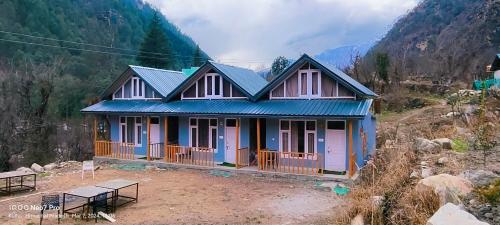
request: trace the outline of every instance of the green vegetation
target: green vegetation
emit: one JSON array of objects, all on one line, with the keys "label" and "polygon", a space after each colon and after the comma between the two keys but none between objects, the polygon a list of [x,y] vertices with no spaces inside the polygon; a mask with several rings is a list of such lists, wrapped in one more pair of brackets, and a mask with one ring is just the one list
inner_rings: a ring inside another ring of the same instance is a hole
[{"label": "green vegetation", "polygon": [[140,64],[142,66],[158,68],[173,69],[176,59],[175,57],[168,57],[172,55],[172,53],[167,36],[161,24],[160,15],[156,12],[155,12],[151,21],[148,32],[145,37],[141,45],[140,51],[141,51],[137,57],[137,60]]},{"label": "green vegetation", "polygon": [[468,144],[465,140],[458,138],[456,138],[452,140],[452,149],[457,152],[464,153],[462,152],[467,152],[469,147],[468,148]]},{"label": "green vegetation", "polygon": [[[103,0],[97,1],[77,0],[73,1],[59,0],[44,1],[32,0],[5,0],[0,2],[0,70],[22,70],[28,65],[51,64],[55,61],[61,60],[61,70],[54,79],[54,94],[49,103],[49,112],[60,118],[76,117],[80,116],[79,110],[85,106],[94,102],[96,97],[110,84],[112,80],[125,70],[127,65],[139,63],[135,60],[139,53],[138,49],[159,52],[152,58],[162,58],[169,61],[168,68],[178,70],[192,66],[196,43],[186,36],[174,25],[161,16],[156,17],[155,23],[161,24],[156,31],[161,28],[169,44],[155,49],[149,48],[140,48],[147,33],[151,33],[150,24],[155,14],[155,10],[150,6],[135,0]],[[208,58],[207,54],[201,51],[201,58]]]},{"label": "green vegetation", "polygon": [[492,204],[496,204],[500,203],[500,179],[497,179],[494,183],[488,186],[476,189],[476,192],[486,201]]},{"label": "green vegetation", "polygon": [[21,166],[28,166],[35,161],[41,165],[52,162],[56,157],[65,160],[84,160],[92,156],[92,136],[90,119],[82,119],[81,109],[91,104],[96,103],[102,91],[131,64],[138,64],[178,70],[194,66],[193,54],[198,50],[198,59],[209,59],[201,49],[196,50],[198,45],[147,4],[136,0],[101,0],[97,1],[79,0],[70,1],[62,0],[41,1],[37,0],[2,0],[0,6],[0,171],[8,170]]}]

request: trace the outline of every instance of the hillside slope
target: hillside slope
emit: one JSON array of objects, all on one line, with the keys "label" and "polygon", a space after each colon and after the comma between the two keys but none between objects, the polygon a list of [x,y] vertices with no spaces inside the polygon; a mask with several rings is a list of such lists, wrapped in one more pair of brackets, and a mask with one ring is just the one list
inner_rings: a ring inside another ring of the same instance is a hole
[{"label": "hillside slope", "polygon": [[484,74],[486,65],[491,63],[493,55],[500,52],[500,0],[423,0],[416,8],[396,22],[387,35],[370,50],[366,57],[373,57],[376,52],[387,52],[391,58],[392,62],[402,68],[404,74],[412,76],[423,76],[450,81],[460,80],[469,81]]},{"label": "hillside slope", "polygon": [[[38,64],[49,64],[55,59],[62,60],[61,76],[56,80],[56,90],[61,90],[57,94],[63,98],[65,102],[57,102],[54,109],[58,114],[66,116],[79,115],[78,111],[85,105],[85,99],[90,99],[96,96],[117,76],[124,70],[128,64],[137,64],[135,57],[148,27],[154,11],[152,7],[139,0],[76,0],[72,1],[60,0],[43,1],[33,0],[2,0],[0,4],[0,69],[11,69],[18,70],[27,62]],[[175,60],[174,70],[191,66],[196,44],[191,38],[181,33],[177,27],[162,17],[162,23],[167,34],[172,51],[169,55],[159,55]],[[203,52],[201,56],[208,57]],[[72,90],[65,93],[65,89]]]}]

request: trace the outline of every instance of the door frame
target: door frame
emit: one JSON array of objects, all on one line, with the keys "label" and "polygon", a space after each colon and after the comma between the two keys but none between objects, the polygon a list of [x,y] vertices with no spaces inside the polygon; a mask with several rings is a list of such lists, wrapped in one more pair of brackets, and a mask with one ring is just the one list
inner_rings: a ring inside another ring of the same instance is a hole
[{"label": "door frame", "polygon": [[[327,150],[328,144],[327,133],[329,129],[328,128],[328,123],[329,121],[334,122],[340,122],[338,121],[344,122],[344,131],[345,149],[345,157],[343,162],[344,164],[345,169],[344,171],[346,171],[348,170],[346,163],[348,155],[347,152],[347,147],[348,145],[347,140],[345,140],[347,137],[347,120],[335,119],[333,120],[325,120],[325,146],[324,152],[325,154],[325,158],[324,156],[325,161],[324,164],[325,170],[329,170],[325,167],[327,167]],[[339,172],[343,172],[343,171],[339,171]]]},{"label": "door frame", "polygon": [[[241,126],[240,125],[240,130],[236,130],[238,129],[237,122],[238,124],[238,119],[236,118],[225,118],[224,121],[224,159],[226,162],[227,153],[226,155],[227,147],[226,149],[227,137],[227,128],[228,128],[227,124],[227,120],[235,120],[236,124],[235,124],[234,128],[236,132],[240,132],[241,128]],[[234,140],[235,142],[235,149],[234,154],[235,152],[234,159],[236,162],[236,151],[240,148],[242,142],[238,141],[238,145],[240,145],[240,146],[236,146],[236,140]],[[236,134],[235,133],[235,138],[238,138]]]}]

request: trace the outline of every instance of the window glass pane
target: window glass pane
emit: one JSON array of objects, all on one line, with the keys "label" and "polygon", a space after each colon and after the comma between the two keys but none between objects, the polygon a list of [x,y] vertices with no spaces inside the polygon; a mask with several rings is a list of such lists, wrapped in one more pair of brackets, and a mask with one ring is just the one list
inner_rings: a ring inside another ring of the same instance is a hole
[{"label": "window glass pane", "polygon": [[298,97],[298,74],[296,73],[286,80],[286,97]]},{"label": "window glass pane", "polygon": [[239,91],[237,87],[233,86],[232,89],[232,97],[246,97],[242,94],[243,93]]},{"label": "window glass pane", "polygon": [[328,76],[324,74],[321,77],[321,96],[324,97],[336,97],[337,87],[336,88],[336,83],[333,79]]},{"label": "window glass pane", "polygon": [[121,139],[122,143],[126,143],[126,125],[121,125]]},{"label": "window glass pane", "polygon": [[230,86],[231,85],[227,80],[223,79],[223,97],[231,97],[231,93]]},{"label": "window glass pane", "polygon": [[138,136],[137,140],[137,144],[141,144],[142,140],[141,139],[142,130],[142,126],[137,126],[137,138]]},{"label": "window glass pane", "polygon": [[126,117],[120,117],[120,123],[125,123],[126,121]]},{"label": "window glass pane", "polygon": [[284,97],[284,85],[282,82],[282,84],[277,87],[277,88],[273,90],[272,95],[272,97]]},{"label": "window glass pane", "polygon": [[215,88],[214,92],[216,92],[213,94],[217,95],[220,95],[220,76],[215,76],[214,79],[214,84]]},{"label": "window glass pane", "polygon": [[186,97],[191,98],[196,97],[196,84],[194,84],[186,90],[183,94],[183,97]]},{"label": "window glass pane", "polygon": [[315,134],[313,133],[309,133],[307,134],[308,148],[308,153],[314,153],[314,148]]},{"label": "window glass pane", "polygon": [[307,73],[301,73],[301,95],[307,95]]},{"label": "window glass pane", "polygon": [[136,119],[136,123],[141,123],[142,119],[141,117],[135,117]]},{"label": "window glass pane", "polygon": [[314,121],[307,121],[307,124],[306,129],[309,130],[315,130],[315,126],[316,122]]},{"label": "window glass pane", "polygon": [[214,149],[218,148],[217,147],[217,129],[213,128],[211,132],[212,132],[211,137],[212,138],[211,143],[211,147]]},{"label": "window glass pane", "polygon": [[339,91],[338,89],[338,95],[341,97],[355,96],[353,95],[355,94],[343,86],[339,84],[338,87]]},{"label": "window glass pane", "polygon": [[142,88],[143,90],[143,81],[141,80],[139,80],[139,96],[143,96],[142,92],[143,94],[143,92]]},{"label": "window glass pane", "polygon": [[157,117],[151,117],[150,119],[150,123],[153,124],[159,124],[159,118]]},{"label": "window glass pane", "polygon": [[198,147],[209,147],[209,123],[208,119],[199,119],[198,122]]},{"label": "window glass pane", "polygon": [[210,119],[210,126],[217,126],[217,119]]},{"label": "window glass pane", "polygon": [[319,76],[318,72],[312,72],[311,78],[312,80],[312,95],[317,95],[318,93],[318,85],[319,87],[318,83],[319,81],[318,76]]},{"label": "window glass pane", "polygon": [[137,79],[133,79],[133,87],[132,85],[133,92],[133,96],[137,96],[137,88],[138,90],[137,86],[138,88]]},{"label": "window glass pane", "polygon": [[127,142],[130,143],[135,143],[135,139],[134,128],[135,122],[134,117],[127,117]]},{"label": "window glass pane", "polygon": [[130,98],[131,96],[131,80],[129,80],[124,86],[124,98]]},{"label": "window glass pane", "polygon": [[207,76],[207,95],[212,95],[212,76]]},{"label": "window glass pane", "polygon": [[205,80],[206,79],[202,78],[198,80],[198,97],[205,97]]},{"label": "window glass pane", "polygon": [[192,126],[196,126],[197,124],[197,119],[193,118],[191,119],[190,120],[190,125]]},{"label": "window glass pane", "polygon": [[192,128],[191,131],[191,147],[195,147],[199,146],[197,144],[197,130],[196,128]]},{"label": "window glass pane", "polygon": [[327,124],[327,129],[340,130],[344,130],[345,128],[345,122],[343,121],[328,121]]},{"label": "window glass pane", "polygon": [[227,119],[226,122],[226,126],[229,127],[236,127],[236,119]]},{"label": "window glass pane", "polygon": [[281,120],[280,129],[283,130],[288,130],[290,129],[289,124],[291,122],[284,120],[282,122]]},{"label": "window glass pane", "polygon": [[282,151],[285,152],[289,152],[289,148],[288,144],[289,134],[288,132],[283,132],[282,135]]},{"label": "window glass pane", "polygon": [[114,94],[114,98],[122,98],[122,88],[119,88],[121,89],[117,89],[119,90]]}]

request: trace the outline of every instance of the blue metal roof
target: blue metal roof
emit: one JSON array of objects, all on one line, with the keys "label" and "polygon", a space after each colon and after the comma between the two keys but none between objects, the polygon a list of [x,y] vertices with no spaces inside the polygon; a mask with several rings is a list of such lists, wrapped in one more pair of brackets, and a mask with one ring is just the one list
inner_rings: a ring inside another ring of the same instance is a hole
[{"label": "blue metal roof", "polygon": [[157,91],[164,97],[168,95],[171,92],[187,78],[187,76],[181,72],[177,71],[166,70],[153,68],[145,67],[130,65],[129,67],[140,77],[148,84]]},{"label": "blue metal roof", "polygon": [[308,62],[314,65],[323,71],[328,75],[356,93],[358,95],[365,97],[375,97],[378,95],[340,70],[326,63],[321,63],[312,58],[306,54],[304,54],[297,60],[289,66],[281,73],[275,78],[265,87],[256,94],[257,99],[261,97],[270,91],[270,90],[278,85],[287,78],[289,74],[295,70],[297,70],[300,65],[305,62]]},{"label": "blue metal roof", "polygon": [[210,61],[209,63],[213,65],[216,69],[223,73],[232,80],[240,87],[251,95],[254,95],[269,83],[262,77],[256,73],[252,70],[233,66],[217,63]]},{"label": "blue metal roof", "polygon": [[227,115],[250,116],[275,117],[363,117],[367,114],[372,103],[372,99],[358,100],[339,99],[334,101],[317,99],[319,100],[269,100],[257,102],[252,102],[245,100],[186,100],[169,102],[136,100],[111,100],[98,103],[81,110],[84,113],[115,113],[148,114],[159,114],[180,115],[184,114],[195,115]]}]

